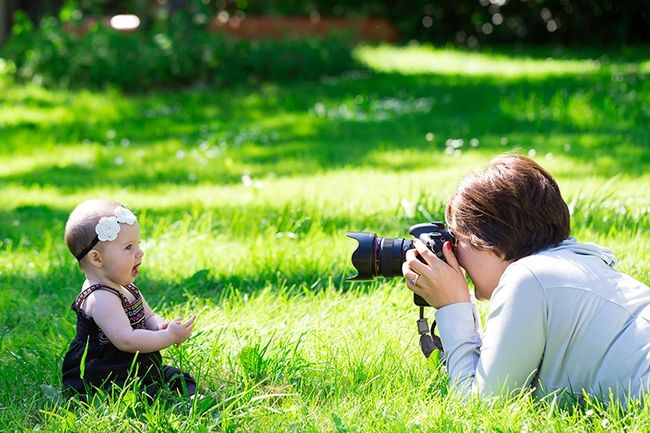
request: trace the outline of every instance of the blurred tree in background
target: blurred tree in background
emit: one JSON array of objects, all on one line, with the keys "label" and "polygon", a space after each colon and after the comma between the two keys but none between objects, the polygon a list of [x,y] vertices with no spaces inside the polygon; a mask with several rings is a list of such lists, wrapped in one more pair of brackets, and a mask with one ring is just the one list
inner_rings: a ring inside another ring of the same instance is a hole
[{"label": "blurred tree in background", "polygon": [[125,13],[139,15],[145,28],[153,22],[163,22],[176,12],[184,10],[194,15],[197,21],[205,21],[220,14],[227,19],[241,20],[251,16],[305,16],[317,20],[322,17],[384,17],[390,19],[399,29],[403,41],[413,40],[432,42],[437,44],[454,43],[472,46],[485,43],[509,43],[521,41],[538,44],[598,45],[642,44],[650,41],[650,2],[643,0],[616,1],[612,0],[412,0],[405,2],[397,0],[258,0],[0,0],[4,4],[6,20],[17,10],[25,10],[35,25],[46,15],[60,16],[63,20],[81,19],[85,17]]},{"label": "blurred tree in background", "polygon": [[[1,56],[11,61],[16,78],[52,85],[98,86],[115,85],[124,89],[135,90],[203,83],[220,85],[265,80],[316,79],[321,76],[337,74],[358,66],[351,55],[355,36],[344,32],[314,38],[286,32],[281,40],[268,38],[238,39],[215,33],[214,23],[218,22],[222,29],[235,28],[253,17],[302,17],[313,24],[332,18],[361,20],[372,17],[383,17],[397,29],[402,42],[415,41],[463,46],[472,49],[487,45],[540,44],[593,46],[609,45],[620,46],[643,44],[650,40],[650,1],[632,0],[616,3],[612,0],[449,0],[349,0],[342,2],[331,0],[55,0],[0,0],[1,18],[6,33],[11,26],[11,36],[0,52]],[[117,14],[134,14],[140,19],[136,31],[119,32],[107,24],[109,18]]]},{"label": "blurred tree in background", "polygon": [[216,10],[240,10],[249,15],[275,14],[280,15],[306,15],[355,17],[362,16],[381,16],[389,18],[400,30],[403,40],[427,41],[440,44],[450,42],[471,45],[488,42],[496,43],[524,41],[528,43],[595,44],[630,44],[647,43],[650,39],[650,2],[643,0],[618,1],[612,0],[410,0],[406,2],[398,0],[312,0],[307,2],[295,0],[208,0],[209,4]]}]

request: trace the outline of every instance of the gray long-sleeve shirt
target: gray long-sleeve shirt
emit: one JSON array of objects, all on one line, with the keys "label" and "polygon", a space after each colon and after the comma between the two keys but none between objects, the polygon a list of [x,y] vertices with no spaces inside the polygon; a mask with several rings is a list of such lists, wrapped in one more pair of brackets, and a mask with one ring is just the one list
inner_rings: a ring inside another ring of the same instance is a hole
[{"label": "gray long-sleeve shirt", "polygon": [[484,335],[479,335],[479,319],[474,305],[470,303],[451,304],[438,310],[436,318],[444,348],[450,380],[466,393],[477,391],[482,395],[493,395],[533,385],[535,395],[540,396],[559,390],[565,390],[579,397],[583,391],[607,400],[611,389],[616,399],[638,395],[650,388],[650,289],[638,281],[614,270],[615,258],[610,250],[591,244],[581,244],[570,238],[558,246],[521,259],[508,266],[491,297]]}]

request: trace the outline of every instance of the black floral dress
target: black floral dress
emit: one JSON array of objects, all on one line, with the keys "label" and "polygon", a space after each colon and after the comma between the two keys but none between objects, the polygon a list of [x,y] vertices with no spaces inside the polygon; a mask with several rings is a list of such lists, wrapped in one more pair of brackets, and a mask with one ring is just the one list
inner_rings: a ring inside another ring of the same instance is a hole
[{"label": "black floral dress", "polygon": [[122,305],[133,329],[145,329],[145,316],[143,299],[137,287],[131,284],[124,287],[136,298],[131,302],[120,292],[108,286],[97,284],[87,288],[73,301],[72,308],[77,315],[76,334],[63,361],[62,370],[63,386],[64,390],[71,390],[84,394],[95,388],[108,388],[113,384],[123,386],[128,379],[140,378],[149,396],[154,396],[161,385],[166,384],[172,389],[182,392],[185,388],[190,396],[196,392],[196,384],[192,377],[176,368],[162,365],[162,357],[159,351],[148,353],[133,353],[121,351],[113,345],[93,319],[86,316],[81,307],[86,298],[96,290],[105,290],[113,293],[121,299]]}]

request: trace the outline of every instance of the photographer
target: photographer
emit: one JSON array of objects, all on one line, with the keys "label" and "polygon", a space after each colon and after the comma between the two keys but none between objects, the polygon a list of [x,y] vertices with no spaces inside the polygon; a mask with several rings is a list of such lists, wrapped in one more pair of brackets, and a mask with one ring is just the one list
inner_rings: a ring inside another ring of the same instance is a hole
[{"label": "photographer", "polygon": [[[570,215],[556,182],[549,173],[531,159],[511,154],[494,158],[483,172],[466,178],[446,205],[446,221],[457,242],[453,247],[447,241],[442,248],[446,261],[440,260],[417,239],[414,243],[416,249],[408,251],[402,269],[408,288],[438,309],[436,316],[451,384],[464,394],[475,392],[482,396],[506,394],[531,387],[535,397],[557,392],[580,399],[584,391],[603,400],[638,397],[650,388],[650,288],[613,268],[616,260],[611,251],[593,244],[583,244],[570,237]],[[476,298],[489,300],[489,311],[483,336],[479,334],[479,317],[470,297],[463,269],[474,283]]]}]

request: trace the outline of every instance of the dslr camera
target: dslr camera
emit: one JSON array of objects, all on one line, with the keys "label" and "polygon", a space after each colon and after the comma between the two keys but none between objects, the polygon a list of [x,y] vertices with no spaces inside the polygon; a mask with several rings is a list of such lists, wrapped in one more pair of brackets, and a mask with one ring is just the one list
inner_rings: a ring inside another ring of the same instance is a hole
[{"label": "dslr camera", "polygon": [[[370,280],[378,276],[389,277],[402,276],[402,265],[405,261],[405,256],[407,251],[414,248],[413,241],[409,239],[382,237],[370,232],[346,232],[347,236],[356,240],[359,245],[352,255],[352,263],[358,274],[347,279],[353,281]],[[449,241],[454,247],[455,238],[442,222],[431,222],[418,224],[411,226],[408,233],[421,241],[439,258],[444,260],[442,249],[444,242]],[[414,303],[418,306],[425,307],[430,305],[419,295],[414,294]],[[423,257],[417,257],[423,262]]]}]

